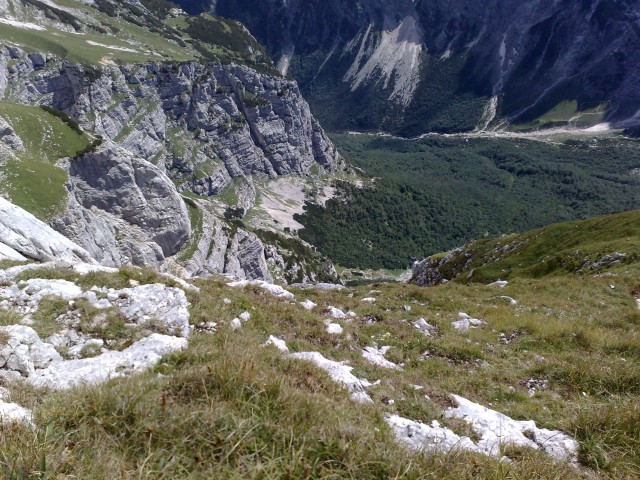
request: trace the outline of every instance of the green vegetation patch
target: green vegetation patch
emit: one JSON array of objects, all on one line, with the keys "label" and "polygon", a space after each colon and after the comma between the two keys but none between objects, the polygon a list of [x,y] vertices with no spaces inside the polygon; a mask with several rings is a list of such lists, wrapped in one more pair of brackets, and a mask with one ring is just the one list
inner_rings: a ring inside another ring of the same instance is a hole
[{"label": "green vegetation patch", "polygon": [[0,102],[0,116],[8,121],[22,141],[26,152],[15,151],[14,158],[7,159],[2,167],[5,179],[2,191],[16,204],[43,220],[51,218],[63,211],[67,193],[64,185],[68,178],[66,171],[54,164],[61,158],[75,156],[91,145],[91,139],[80,130],[79,126],[64,114],[48,107],[46,109],[34,106],[22,105],[5,102]]},{"label": "green vegetation patch", "polygon": [[[159,60],[163,57],[147,51],[139,51],[131,44],[115,38],[111,35],[101,35],[97,33],[90,33],[82,36],[58,30],[27,30],[0,23],[0,37],[19,45],[27,51],[40,52],[48,52],[71,61],[85,64],[98,65],[102,61],[138,62],[148,60]],[[153,37],[153,41],[160,43],[165,42],[161,37]],[[87,43],[88,41],[94,42],[99,45]],[[131,51],[119,49],[131,49]]]},{"label": "green vegetation patch", "polygon": [[236,21],[216,17],[206,14],[189,18],[186,33],[193,39],[195,48],[205,59],[227,63],[235,62],[249,65],[255,69],[275,75],[279,75],[265,49],[250,34],[246,28]]},{"label": "green vegetation patch", "polygon": [[166,18],[171,10],[179,7],[175,3],[165,0],[141,0],[141,4],[150,11],[154,13],[158,17],[162,19]]},{"label": "green vegetation patch", "polygon": [[[128,2],[112,2],[108,0],[97,0],[91,5],[75,0],[58,1],[65,9],[58,8],[38,0],[26,0],[46,17],[55,22],[61,22],[71,26],[76,32],[72,33],[49,26],[42,30],[26,29],[6,24],[0,24],[0,37],[16,44],[28,51],[52,53],[70,61],[87,65],[95,65],[116,62],[127,63],[165,59],[182,61],[195,59],[197,53],[182,40],[183,34],[178,30],[164,23],[160,17],[166,9],[166,5],[156,14],[151,10],[146,10]],[[153,7],[160,6],[161,1],[148,2]],[[94,20],[87,23],[87,18]],[[86,27],[86,33],[81,31]]]},{"label": "green vegetation patch", "polygon": [[245,188],[247,182],[244,178],[240,177],[235,177],[216,197],[226,205],[230,207],[236,207],[240,199],[240,195],[243,188]]},{"label": "green vegetation patch", "polygon": [[513,130],[524,130],[542,128],[549,128],[558,126],[587,127],[595,125],[603,121],[607,103],[600,104],[595,102],[591,102],[581,105],[575,100],[564,100],[542,115],[528,123],[514,125]]},{"label": "green vegetation patch", "polygon": [[1,189],[10,197],[11,201],[42,220],[50,219],[63,212],[65,207],[67,192],[64,185],[68,178],[67,172],[63,169],[42,161],[35,160],[25,156],[20,159],[7,161],[3,168],[5,175],[5,182]]},{"label": "green vegetation patch", "polygon": [[443,278],[451,279],[458,278],[463,281],[487,282],[515,277],[542,277],[552,275],[560,275],[577,272],[582,274],[599,273],[621,263],[626,265],[640,261],[640,211],[636,210],[582,221],[556,224],[519,235],[511,235],[503,238],[477,241],[455,251],[437,268]]},{"label": "green vegetation patch", "polygon": [[[196,17],[179,16],[171,19],[168,12],[177,5],[165,0],[145,0],[139,4],[108,0],[96,0],[90,4],[76,0],[59,0],[63,9],[39,0],[24,0],[53,23],[40,30],[23,28],[14,25],[0,24],[0,37],[32,52],[47,52],[70,61],[86,65],[99,65],[146,62],[151,61],[191,61],[200,58],[211,61],[245,64],[264,72],[278,74],[270,58],[264,49],[240,23],[208,15]],[[60,22],[73,28],[76,32],[68,32],[55,27]],[[34,17],[33,22],[38,23]]]},{"label": "green vegetation patch", "polygon": [[56,320],[61,315],[65,314],[70,308],[69,301],[59,297],[53,296],[48,296],[43,298],[39,304],[38,309],[33,316],[33,323],[32,327],[42,339],[46,338],[62,329],[62,325],[58,324]]},{"label": "green vegetation patch", "polygon": [[640,165],[638,141],[620,138],[594,139],[586,141],[569,140],[562,145],[519,139],[463,138],[430,136],[418,142],[367,136],[333,135],[332,138],[345,158],[376,181],[366,181],[363,187],[344,182],[337,182],[337,195],[323,206],[307,203],[305,214],[294,217],[306,227],[299,232],[300,237],[318,247],[320,251],[342,266],[356,268],[407,268],[413,258],[420,259],[440,251],[450,250],[471,240],[526,230],[556,222],[584,218],[640,207],[640,178],[631,172]]},{"label": "green vegetation patch", "polygon": [[178,259],[181,261],[186,261],[191,259],[197,250],[199,242],[203,232],[203,212],[195,201],[187,197],[182,197],[188,209],[192,234],[189,241],[178,255]]},{"label": "green vegetation patch", "polygon": [[38,155],[52,163],[62,157],[73,157],[79,151],[86,147],[89,142],[87,135],[82,132],[76,122],[63,113],[49,107],[41,107],[10,103],[2,101],[0,105],[0,116],[7,120],[22,141],[27,151],[33,155]]}]

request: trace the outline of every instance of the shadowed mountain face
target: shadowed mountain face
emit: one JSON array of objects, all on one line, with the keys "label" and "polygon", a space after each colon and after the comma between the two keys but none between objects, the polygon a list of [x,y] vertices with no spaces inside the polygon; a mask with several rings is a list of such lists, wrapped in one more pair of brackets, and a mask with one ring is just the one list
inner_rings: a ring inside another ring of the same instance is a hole
[{"label": "shadowed mountain face", "polygon": [[405,135],[414,135],[429,131],[456,131],[496,124],[499,118],[521,123],[534,120],[564,101],[576,102],[576,113],[593,109],[605,112],[600,119],[624,128],[640,123],[640,80],[635,73],[640,65],[640,8],[634,0],[504,0],[447,2],[440,0],[304,0],[219,0],[197,1],[179,0],[182,6],[192,12],[208,8],[220,15],[240,19],[265,44],[278,63],[280,70],[295,76],[324,126],[333,129],[385,130]]}]

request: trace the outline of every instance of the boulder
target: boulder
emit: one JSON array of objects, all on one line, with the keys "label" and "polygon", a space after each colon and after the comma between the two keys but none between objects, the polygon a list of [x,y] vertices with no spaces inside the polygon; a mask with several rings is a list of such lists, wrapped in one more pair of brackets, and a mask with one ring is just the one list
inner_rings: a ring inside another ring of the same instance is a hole
[{"label": "boulder", "polygon": [[81,385],[101,383],[134,372],[139,372],[149,368],[157,363],[161,357],[170,353],[183,350],[187,347],[187,339],[154,333],[140,340],[121,352],[110,351],[95,357],[75,360],[62,361],[43,369],[38,369],[28,378],[28,382],[38,387],[44,387],[59,390]]},{"label": "boulder", "polygon": [[167,329],[170,334],[188,338],[192,328],[189,323],[188,301],[183,290],[160,284],[149,284],[114,291],[109,293],[116,298],[112,303],[127,317],[128,321],[141,324],[147,321],[154,319],[162,323]]},{"label": "boulder", "polygon": [[297,352],[289,355],[289,358],[304,360],[311,362],[319,368],[327,372],[334,381],[343,385],[351,394],[351,396],[354,400],[365,403],[373,403],[371,397],[367,394],[366,389],[373,385],[365,379],[359,378],[352,374],[353,367],[347,365],[343,362],[338,362],[327,359],[320,352]]},{"label": "boulder", "polygon": [[0,244],[4,245],[1,251],[9,253],[9,249],[25,257],[41,261],[58,261],[96,263],[89,252],[50,227],[25,210],[0,197]]},{"label": "boulder", "polygon": [[11,325],[13,326],[0,327],[0,331],[8,335],[9,338],[6,344],[0,348],[0,368],[20,373],[23,377],[33,375],[36,369],[47,368],[50,364],[54,364],[62,361],[62,358],[52,345],[42,342],[37,334],[32,328],[22,325]]}]

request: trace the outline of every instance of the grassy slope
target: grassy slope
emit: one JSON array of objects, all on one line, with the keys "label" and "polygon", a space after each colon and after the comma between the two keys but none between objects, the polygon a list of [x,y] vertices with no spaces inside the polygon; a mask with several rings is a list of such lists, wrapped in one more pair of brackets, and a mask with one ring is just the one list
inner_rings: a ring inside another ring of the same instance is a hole
[{"label": "grassy slope", "polygon": [[[9,25],[0,24],[0,37],[29,51],[49,52],[71,61],[86,64],[98,64],[103,61],[134,62],[165,59],[186,60],[194,58],[193,50],[181,47],[144,27],[135,25],[119,17],[111,17],[77,0],[63,0],[60,5],[71,10],[73,16],[83,23],[86,16],[90,17],[99,28],[108,30],[104,33],[92,29],[81,35],[71,33],[49,26],[43,31],[24,29]],[[106,46],[130,49],[135,51],[117,50]],[[103,45],[91,45],[88,41],[96,42]],[[36,19],[23,19],[39,23]]]},{"label": "grassy slope", "polygon": [[603,121],[607,103],[599,104],[590,103],[579,108],[577,100],[566,100],[559,103],[548,111],[530,122],[526,123],[516,124],[512,126],[514,130],[522,130],[538,128],[545,128],[557,126],[568,126],[582,128],[586,128],[597,124]]},{"label": "grassy slope", "polygon": [[13,202],[42,219],[50,218],[63,209],[66,196],[65,182],[68,174],[61,168],[54,165],[57,160],[64,157],[72,157],[88,145],[90,140],[86,134],[80,135],[60,119],[38,107],[14,104],[0,101],[0,116],[7,120],[22,141],[26,152],[15,152],[16,158],[7,160],[4,166],[5,182],[0,188]]},{"label": "grassy slope", "polygon": [[618,214],[600,217],[588,220],[556,224],[519,235],[512,235],[501,238],[474,242],[455,252],[448,262],[439,268],[446,278],[452,278],[459,275],[461,279],[467,279],[467,275],[473,270],[470,281],[485,282],[516,277],[541,277],[549,275],[561,275],[578,271],[587,274],[598,269],[589,268],[602,258],[619,252],[626,254],[623,263],[637,262],[640,258],[640,209]]},{"label": "grassy slope", "polygon": [[[65,9],[68,25],[86,25],[86,31],[71,33],[46,23],[44,30],[27,29],[0,23],[0,38],[7,42],[15,44],[29,51],[48,52],[70,61],[87,65],[95,65],[113,63],[135,63],[151,61],[186,61],[200,59],[247,64],[264,71],[277,74],[270,59],[263,49],[247,31],[236,22],[210,16],[166,18],[166,6],[160,9],[148,0],[149,12],[131,4],[101,0],[93,6],[77,0],[58,0],[59,6]],[[43,24],[37,17],[29,15],[21,21]]]},{"label": "grassy slope", "polygon": [[[80,39],[78,35],[56,30],[38,31],[21,29],[10,25],[0,24],[0,37],[5,40],[18,45],[28,51],[49,52],[71,61],[86,64],[98,64],[102,61],[109,60],[123,62],[158,61],[168,57],[183,60],[188,60],[194,57],[187,52],[181,52],[177,46],[173,46],[156,35],[151,35],[142,28],[132,26],[125,29],[130,31],[131,38],[139,38],[143,44],[139,45],[127,42],[127,36],[123,34],[124,40],[112,35],[102,35],[98,33],[84,35]],[[115,50],[104,46],[88,44],[87,40],[116,47],[137,50],[134,52]],[[153,50],[145,48],[150,46]]]},{"label": "grassy slope", "polygon": [[[309,298],[320,305],[311,313],[286,300],[277,300],[258,288],[231,289],[218,279],[199,280],[200,294],[190,294],[192,322],[218,321],[216,334],[195,334],[187,351],[167,357],[153,372],[99,386],[55,393],[37,392],[19,385],[11,385],[12,400],[35,409],[37,431],[18,429],[0,439],[0,468],[4,475],[23,479],[43,473],[49,476],[101,477],[106,470],[114,478],[395,478],[578,479],[583,475],[572,467],[552,463],[542,454],[531,451],[510,452],[517,459],[512,465],[468,454],[443,456],[409,454],[396,445],[381,416],[388,411],[428,423],[435,418],[461,433],[470,433],[466,425],[440,418],[448,393],[457,393],[519,419],[535,419],[539,426],[562,429],[580,439],[582,467],[592,469],[590,478],[636,478],[640,473],[640,415],[640,314],[629,291],[638,283],[638,263],[613,268],[611,277],[514,278],[506,288],[454,284],[428,289],[407,285],[381,285],[336,291],[296,291],[298,301]],[[330,359],[348,361],[357,376],[382,382],[369,390],[376,404],[367,407],[354,402],[322,372],[307,363],[287,360],[276,349],[258,347],[272,334],[282,337],[293,351],[319,350]],[[361,348],[375,344],[393,346],[386,358],[404,364],[404,371],[392,371],[370,365],[360,355]],[[323,322],[328,305],[354,310],[358,318],[342,323],[346,333],[336,336],[325,334]],[[159,277],[129,270],[111,279],[105,273],[83,280],[84,285],[127,285],[129,276],[143,283],[157,281]],[[460,310],[488,321],[488,326],[458,335],[450,325]],[[408,323],[421,316],[439,328],[437,335],[428,339]],[[247,309],[252,317],[238,332],[230,330],[229,321]],[[548,387],[528,396],[527,380],[548,381]],[[519,305],[512,306],[499,296],[515,297]],[[361,302],[361,298],[375,296],[375,303]],[[510,341],[499,340],[502,332]]]}]

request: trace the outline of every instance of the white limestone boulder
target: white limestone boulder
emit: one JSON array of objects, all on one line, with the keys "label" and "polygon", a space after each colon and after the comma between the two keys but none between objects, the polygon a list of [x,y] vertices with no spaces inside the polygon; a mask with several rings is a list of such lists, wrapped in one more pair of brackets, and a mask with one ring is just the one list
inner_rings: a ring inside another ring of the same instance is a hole
[{"label": "white limestone boulder", "polygon": [[4,243],[0,243],[0,260],[19,261],[24,261],[28,259],[15,250]]},{"label": "white limestone boulder", "polygon": [[0,244],[4,244],[3,251],[10,249],[25,257],[45,262],[59,260],[74,262],[96,263],[88,252],[44,223],[25,210],[0,197]]},{"label": "white limestone boulder", "polygon": [[441,427],[437,421],[433,421],[430,426],[420,422],[415,421],[396,415],[386,415],[385,419],[387,423],[392,429],[398,442],[404,445],[411,450],[446,454],[456,450],[463,451],[479,452],[482,453],[480,449],[470,438],[465,436],[461,437],[448,428]]},{"label": "white limestone boulder", "polygon": [[33,421],[33,416],[31,411],[17,404],[5,402],[0,399],[0,422],[4,427],[16,423],[20,423],[32,427],[34,426]]},{"label": "white limestone boulder", "polygon": [[284,353],[289,353],[289,350],[287,346],[285,341],[276,337],[272,335],[271,335],[267,341],[263,344],[263,346],[267,346],[271,345],[278,349],[280,351]]},{"label": "white limestone boulder", "polygon": [[38,387],[44,387],[59,390],[86,384],[97,384],[132,373],[143,371],[155,365],[163,356],[173,352],[184,350],[188,344],[186,339],[154,333],[135,343],[123,351],[110,351],[95,357],[75,360],[62,361],[43,369],[37,370],[28,378],[28,382]]},{"label": "white limestone boulder", "polygon": [[251,285],[257,286],[261,288],[275,296],[279,298],[291,299],[295,298],[293,294],[282,287],[265,281],[259,280],[239,280],[237,281],[230,282],[226,284],[231,287],[237,287],[242,288]]},{"label": "white limestone boulder", "polygon": [[365,403],[374,403],[365,390],[373,385],[365,379],[361,379],[352,374],[353,367],[347,365],[343,362],[338,362],[327,359],[320,352],[297,352],[289,355],[289,358],[304,360],[309,361],[321,369],[327,372],[334,381],[343,385],[351,394],[352,399]]},{"label": "white limestone boulder", "polygon": [[451,395],[452,400],[459,406],[455,408],[450,408],[445,411],[445,418],[458,418],[466,421],[480,438],[476,445],[489,456],[499,457],[501,446],[508,445],[540,449],[558,461],[569,461],[576,464],[579,446],[576,440],[568,435],[558,431],[538,428],[533,420],[518,421],[498,412],[456,395]]},{"label": "white limestone boulder", "polygon": [[142,324],[152,319],[156,319],[166,326],[169,333],[187,338],[193,328],[189,324],[188,301],[183,290],[161,284],[149,284],[109,292],[117,297],[112,303],[133,323]]},{"label": "white limestone boulder", "polygon": [[466,333],[472,328],[476,328],[487,324],[485,321],[481,319],[473,318],[466,314],[461,312],[459,315],[460,320],[451,323],[454,329],[461,333]]},{"label": "white limestone boulder", "polygon": [[401,367],[390,361],[385,358],[385,354],[393,347],[387,346],[383,346],[379,348],[373,347],[365,347],[361,355],[368,361],[374,365],[390,369],[401,370]]},{"label": "white limestone boulder", "polygon": [[13,326],[0,327],[0,331],[8,335],[8,342],[0,348],[0,368],[16,372],[23,376],[28,376],[33,374],[36,369],[46,368],[53,364],[60,362],[62,358],[53,345],[42,342],[37,333],[30,327],[22,325],[11,325]]}]

